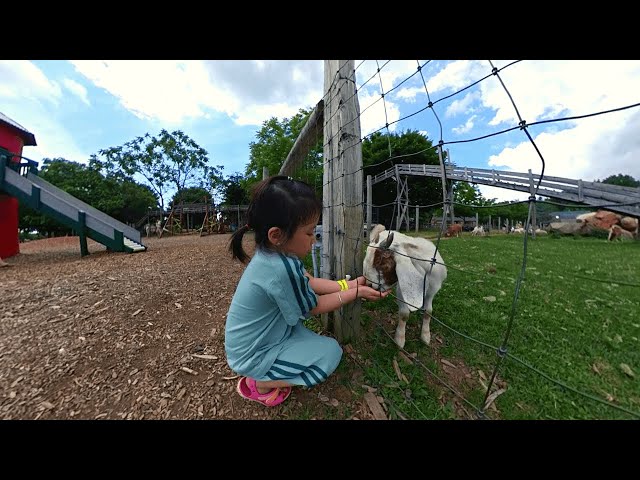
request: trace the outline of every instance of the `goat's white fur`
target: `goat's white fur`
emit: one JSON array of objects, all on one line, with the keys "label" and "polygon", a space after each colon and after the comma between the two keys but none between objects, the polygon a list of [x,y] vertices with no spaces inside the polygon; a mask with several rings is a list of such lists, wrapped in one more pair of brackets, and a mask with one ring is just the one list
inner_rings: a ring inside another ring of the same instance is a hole
[{"label": "goat's white fur", "polygon": [[[368,284],[374,288],[386,290],[393,286],[386,284],[381,273],[373,265],[376,248],[386,244],[390,233],[393,233],[391,245],[386,245],[391,251],[395,251],[394,258],[396,265],[396,275],[398,279],[396,292],[398,308],[398,324],[396,328],[394,340],[400,348],[404,348],[406,322],[411,312],[416,310],[424,305],[424,311],[421,333],[421,340],[428,345],[431,339],[430,324],[433,298],[440,289],[447,276],[447,271],[440,253],[436,252],[436,262],[432,268],[430,260],[434,257],[435,245],[427,239],[408,236],[396,231],[391,232],[386,230],[384,225],[375,225],[370,234],[370,242],[363,263],[363,272]],[[425,289],[425,274],[427,276]]]}]

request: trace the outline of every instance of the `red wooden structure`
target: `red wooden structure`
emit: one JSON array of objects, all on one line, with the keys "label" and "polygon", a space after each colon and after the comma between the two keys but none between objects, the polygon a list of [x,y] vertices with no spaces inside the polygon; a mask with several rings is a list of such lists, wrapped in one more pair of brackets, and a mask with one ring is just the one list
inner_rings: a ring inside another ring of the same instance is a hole
[{"label": "red wooden structure", "polygon": [[[0,193],[0,258],[5,258],[13,256],[19,253],[18,216],[18,200],[1,192]],[[35,136],[20,125],[0,112],[0,147],[22,156],[22,150],[24,146],[36,146]],[[20,162],[20,157],[13,157],[12,162]]]}]

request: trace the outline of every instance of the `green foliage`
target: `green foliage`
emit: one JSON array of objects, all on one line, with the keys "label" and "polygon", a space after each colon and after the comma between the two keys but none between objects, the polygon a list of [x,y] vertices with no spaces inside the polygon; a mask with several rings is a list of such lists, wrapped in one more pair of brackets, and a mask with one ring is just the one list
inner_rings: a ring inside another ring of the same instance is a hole
[{"label": "green foliage", "polygon": [[202,187],[209,190],[216,187],[221,181],[223,166],[219,165],[215,167],[209,166],[207,152],[180,130],[170,133],[163,129],[157,137],[147,134],[125,143],[124,145],[100,150],[101,159],[94,155],[91,163],[109,176],[113,174],[120,177],[132,178],[135,174],[142,178],[160,200],[161,208],[165,209],[165,197],[171,190],[179,192],[189,187]]},{"label": "green foliage", "polygon": [[[129,179],[115,176],[105,178],[97,168],[95,164],[86,165],[61,158],[50,159],[45,158],[38,176],[80,200],[105,213],[125,223],[134,222],[146,214],[148,208],[157,206],[157,200],[149,188],[138,184]],[[34,230],[51,235],[60,235],[71,233],[70,229],[56,221],[34,211],[25,205],[20,204],[19,211],[19,228],[29,231]]]},{"label": "green foliage", "polygon": [[[241,182],[244,189],[249,192],[252,185],[263,178],[263,167],[267,166],[270,176],[278,173],[295,142],[300,132],[308,120],[312,110],[300,109],[298,113],[292,117],[279,120],[274,117],[264,122],[256,135],[256,141],[250,143],[250,159],[245,171],[246,179]],[[322,140],[320,137],[301,166],[293,173],[293,177],[304,181],[316,187],[317,192],[321,195],[322,175],[323,171],[322,158]]]},{"label": "green foliage", "polygon": [[169,203],[169,208],[175,204],[179,204],[182,200],[185,204],[190,203],[211,203],[211,195],[208,190],[202,187],[191,187],[180,191],[176,192]]},{"label": "green foliage", "polygon": [[615,174],[617,175],[612,175],[601,181],[604,183],[621,186],[634,187],[640,187],[640,180],[636,180],[633,176],[622,174]]},{"label": "green foliage", "polygon": [[482,217],[487,213],[483,211],[488,209],[476,209],[466,205],[477,205],[479,206],[490,205],[496,202],[493,199],[489,200],[485,199],[480,192],[477,185],[466,182],[455,182],[453,188],[453,194],[454,202],[463,204],[465,205],[454,205],[454,212],[456,216],[468,217],[475,216],[476,212]]},{"label": "green foliage", "polygon": [[224,181],[221,191],[222,204],[233,205],[245,205],[249,203],[249,195],[247,191],[243,186],[244,177],[241,173],[237,173],[228,176]]},{"label": "green foliage", "polygon": [[[364,174],[373,176],[386,170],[396,164],[416,164],[439,165],[438,153],[428,138],[416,131],[409,130],[403,133],[395,133],[389,134],[377,132],[363,140],[362,151]],[[431,205],[442,201],[442,189],[441,180],[436,178],[409,176],[408,183],[411,205]],[[386,181],[377,184],[373,190],[372,202],[376,205],[385,205],[396,201],[397,187],[396,182]],[[393,211],[393,206],[380,208],[380,222],[389,224]],[[425,214],[429,219],[435,208],[424,210]]]},{"label": "green foliage", "polygon": [[[495,400],[496,410],[488,409],[488,417],[507,419],[627,419],[638,418],[603,403],[608,402],[640,414],[640,403],[638,331],[640,242],[607,242],[601,239],[578,237],[528,239],[525,275],[514,304],[516,282],[523,265],[523,237],[512,235],[466,236],[439,243],[440,250],[449,268],[447,279],[433,301],[432,344],[426,347],[419,339],[421,323],[419,311],[412,313],[407,323],[405,350],[420,360],[409,366],[398,357],[398,349],[392,339],[398,310],[392,298],[363,304],[364,332],[355,350],[367,361],[365,384],[372,386],[389,402],[390,409],[410,419],[447,418],[452,414],[445,399],[454,397],[440,380],[453,387],[475,406],[481,405],[486,391],[485,385],[498,361],[496,350],[503,342],[513,312],[513,321],[506,345],[508,354],[500,364],[497,375],[506,391]],[[394,357],[409,383],[399,380],[392,362]],[[571,388],[602,401],[598,402],[560,386],[549,379],[559,381]],[[455,369],[444,367],[441,358],[455,364]],[[471,415],[477,410],[464,402],[464,406]],[[467,418],[462,411],[456,411],[455,418]]]},{"label": "green foliage", "polygon": [[148,208],[154,208],[158,205],[158,200],[153,193],[147,186],[139,184],[131,180],[127,180],[119,182],[112,178],[105,179],[110,185],[110,196],[120,196],[120,200],[110,211],[104,210],[105,213],[125,223],[135,223],[142,217],[147,214]]}]

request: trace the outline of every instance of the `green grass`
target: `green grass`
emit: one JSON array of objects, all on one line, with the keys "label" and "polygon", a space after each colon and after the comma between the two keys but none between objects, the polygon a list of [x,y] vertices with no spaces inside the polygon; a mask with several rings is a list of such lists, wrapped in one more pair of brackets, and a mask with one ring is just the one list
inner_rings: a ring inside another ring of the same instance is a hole
[{"label": "green grass", "polygon": [[[528,240],[527,266],[516,304],[511,333],[506,345],[508,352],[548,376],[584,393],[640,414],[640,242],[607,242],[597,238],[542,237]],[[433,319],[431,324],[432,344],[428,347],[419,341],[421,320],[418,312],[413,313],[407,325],[405,350],[416,354],[422,365],[408,364],[398,359],[398,348],[384,331],[393,336],[397,310],[394,299],[388,298],[379,302],[363,304],[363,335],[353,346],[365,360],[364,367],[368,384],[381,390],[393,415],[415,419],[465,417],[464,410],[456,405],[455,396],[428,372],[427,368],[459,390],[475,406],[481,406],[486,391],[481,384],[479,370],[489,379],[499,357],[494,348],[488,348],[453,332]],[[523,237],[514,235],[476,237],[466,236],[440,241],[439,249],[448,267],[448,277],[434,301],[434,317],[463,334],[495,347],[502,344],[512,312],[516,282],[522,268],[523,254]],[[507,355],[499,366],[498,377],[507,390],[494,401],[498,411],[487,410],[488,417],[508,419],[623,419],[638,418],[559,386]],[[456,378],[443,369],[442,358],[464,367],[457,369],[469,375]],[[409,383],[401,382],[393,367],[394,358]],[[627,364],[636,377],[626,375],[620,364]],[[462,402],[467,413],[474,413],[474,407]],[[484,300],[492,295],[496,301]]]}]

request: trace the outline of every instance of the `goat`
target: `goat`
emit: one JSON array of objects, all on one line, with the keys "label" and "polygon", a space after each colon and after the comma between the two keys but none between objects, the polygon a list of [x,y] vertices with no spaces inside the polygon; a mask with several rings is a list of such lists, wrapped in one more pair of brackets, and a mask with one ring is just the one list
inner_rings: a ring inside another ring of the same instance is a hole
[{"label": "goat", "polygon": [[480,226],[475,226],[472,232],[471,233],[472,236],[481,235],[479,236],[484,236],[485,233],[484,228],[481,224]]},{"label": "goat", "polygon": [[[370,234],[370,242],[363,263],[363,272],[368,285],[378,290],[387,290],[397,283],[396,293],[398,309],[398,322],[395,333],[394,341],[400,348],[404,348],[406,322],[411,312],[424,308],[420,339],[429,346],[431,340],[430,325],[433,298],[440,289],[447,276],[447,271],[442,258],[432,242],[424,238],[412,237],[393,231],[387,231],[384,225],[375,225]],[[436,264],[430,264],[435,253]]]}]

